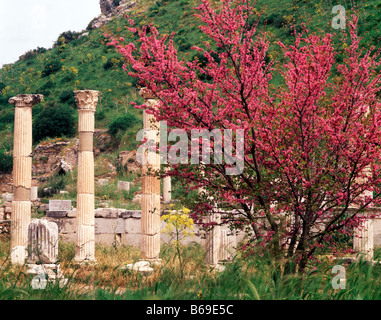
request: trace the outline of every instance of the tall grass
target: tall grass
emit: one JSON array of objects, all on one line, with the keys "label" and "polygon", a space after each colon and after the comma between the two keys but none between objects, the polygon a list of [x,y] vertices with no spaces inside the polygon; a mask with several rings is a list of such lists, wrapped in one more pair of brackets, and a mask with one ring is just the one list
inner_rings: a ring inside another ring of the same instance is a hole
[{"label": "tall grass", "polygon": [[[2,242],[0,246],[0,299],[19,300],[37,299],[80,300],[138,300],[149,299],[172,300],[376,300],[381,299],[379,287],[381,283],[381,265],[374,265],[361,260],[346,266],[346,288],[334,290],[332,284],[333,276],[332,269],[335,264],[340,264],[340,261],[332,262],[327,259],[312,267],[304,274],[285,275],[267,256],[243,258],[238,255],[229,263],[225,265],[226,269],[222,273],[204,263],[205,252],[198,244],[186,246],[183,251],[184,268],[182,277],[176,257],[176,249],[171,245],[163,245],[161,254],[162,264],[154,268],[154,272],[150,275],[133,272],[123,267],[127,264],[136,262],[140,257],[140,250],[129,246],[108,247],[97,245],[96,250],[97,264],[81,265],[75,264],[73,260],[75,251],[74,244],[61,244],[59,254],[61,268],[69,282],[61,288],[57,283],[49,283],[45,290],[34,290],[31,286],[31,276],[25,275],[25,267],[12,266],[8,258],[9,243]],[[381,258],[378,253],[375,259]]]}]

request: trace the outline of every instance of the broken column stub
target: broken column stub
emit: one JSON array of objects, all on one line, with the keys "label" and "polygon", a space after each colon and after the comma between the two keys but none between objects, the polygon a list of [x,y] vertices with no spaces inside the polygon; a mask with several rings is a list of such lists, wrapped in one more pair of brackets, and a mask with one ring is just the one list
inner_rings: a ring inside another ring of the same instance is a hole
[{"label": "broken column stub", "polygon": [[28,230],[28,262],[32,264],[53,264],[57,263],[58,259],[58,227],[56,223],[50,222],[46,220],[41,219],[34,219],[30,224]]}]

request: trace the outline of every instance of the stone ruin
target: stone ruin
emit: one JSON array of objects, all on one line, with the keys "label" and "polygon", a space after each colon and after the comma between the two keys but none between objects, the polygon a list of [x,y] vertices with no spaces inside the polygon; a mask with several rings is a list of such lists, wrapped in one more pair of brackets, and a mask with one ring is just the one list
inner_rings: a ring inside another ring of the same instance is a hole
[{"label": "stone ruin", "polygon": [[[32,200],[37,195],[31,184],[32,166],[31,152],[32,121],[31,112],[32,106],[42,100],[42,95],[20,95],[9,100],[15,105],[14,159],[15,163],[13,175],[14,195],[13,199],[7,199],[12,211],[11,238],[11,259],[13,264],[23,264],[28,256],[30,273],[41,271],[41,265],[46,266],[57,273],[57,246],[53,244],[58,242],[58,227],[46,221],[30,221]],[[77,262],[95,262],[95,246],[97,229],[96,216],[94,205],[94,163],[93,140],[95,119],[94,115],[98,98],[98,91],[85,90],[75,92],[79,115],[78,166],[78,187],[77,207],[74,216],[76,220],[74,224]],[[160,164],[157,153],[149,153],[145,155],[149,161],[140,169],[143,173],[141,199],[142,207],[139,224],[140,245],[144,261],[137,265],[128,266],[135,270],[150,270],[150,264],[159,262],[161,234],[160,218],[161,212],[160,179],[146,174],[151,170],[160,169]],[[216,226],[208,232],[205,244],[207,249],[206,262],[213,266],[218,266],[221,262],[228,261],[233,257],[237,239],[221,226],[219,216],[213,215],[209,217],[209,222],[215,222]],[[376,228],[373,223],[365,222],[364,228],[356,230],[356,236],[354,243],[355,250],[365,254],[368,261],[373,259],[373,232]],[[148,130],[147,137],[156,140],[160,137],[154,129],[157,125],[150,114],[144,112],[143,122],[144,128]],[[147,105],[155,106],[157,102],[146,90],[142,89],[141,94]],[[171,185],[169,177],[164,184],[164,194],[170,202]],[[116,219],[122,221],[122,229],[126,234],[126,219],[131,218],[127,215]],[[120,183],[118,188],[127,190],[131,186],[127,183]],[[133,164],[133,152],[131,157],[126,154],[127,161],[125,165]],[[61,161],[61,170],[70,169],[66,163]],[[105,180],[98,184],[107,185]],[[6,213],[0,211],[4,219]]]},{"label": "stone ruin", "polygon": [[33,275],[37,278],[33,280],[42,281],[59,281],[61,286],[67,282],[60,269],[60,265],[58,263],[58,228],[57,224],[48,221],[44,219],[35,219],[31,221],[28,230],[28,253],[27,274]]}]

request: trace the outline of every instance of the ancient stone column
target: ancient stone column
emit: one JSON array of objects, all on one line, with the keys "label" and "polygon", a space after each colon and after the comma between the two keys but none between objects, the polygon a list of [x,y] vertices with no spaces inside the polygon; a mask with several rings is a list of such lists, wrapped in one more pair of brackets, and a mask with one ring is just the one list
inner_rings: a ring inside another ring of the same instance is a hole
[{"label": "ancient stone column", "polygon": [[218,264],[220,260],[221,246],[221,228],[220,224],[221,222],[221,218],[220,214],[211,213],[207,218],[207,223],[212,223],[214,224],[211,230],[207,231],[206,238],[206,255],[205,259],[206,263],[214,266]]},{"label": "ancient stone column", "polygon": [[77,232],[76,251],[75,258],[77,262],[95,261],[95,219],[94,196],[94,166],[93,143],[93,136],[95,124],[95,114],[99,91],[87,90],[82,91],[74,91],[79,113],[79,120],[78,124],[79,138],[78,167],[77,194]]},{"label": "ancient stone column", "polygon": [[13,264],[24,264],[27,255],[28,237],[28,227],[31,220],[31,192],[32,170],[32,107],[43,100],[43,95],[39,95],[33,94],[29,95],[23,94],[12,98],[8,101],[15,106],[14,140],[13,163],[13,182],[14,200],[12,203],[11,246],[11,260]]},{"label": "ancient stone column", "polygon": [[354,251],[359,254],[358,258],[361,258],[368,261],[372,261],[374,253],[374,221],[371,219],[366,219],[354,230],[353,247]]},{"label": "ancient stone column", "polygon": [[[142,240],[141,245],[142,255],[142,259],[154,262],[158,261],[160,252],[160,215],[161,209],[160,184],[160,180],[155,174],[160,168],[160,156],[157,151],[148,149],[143,156],[142,171],[142,196],[141,201],[142,211],[141,228]],[[145,137],[148,141],[150,140],[157,144],[160,142],[159,128],[159,124],[154,116],[144,111],[143,120],[143,124],[145,131]],[[152,94],[147,89],[143,88],[140,92],[140,94],[145,100],[145,105],[150,106],[155,106],[157,102]]]},{"label": "ancient stone column", "polygon": [[[373,260],[374,246],[373,219],[364,217],[364,221],[356,228],[354,230],[353,245],[353,249],[356,253],[360,253],[359,258],[363,258],[364,260],[371,261]],[[368,199],[373,199],[373,192],[366,190],[359,196],[364,202]],[[372,172],[370,166],[365,169],[365,178],[356,179],[358,183],[360,183],[367,179],[366,177],[371,176]],[[372,202],[369,207],[373,206]]]},{"label": "ancient stone column", "polygon": [[171,181],[171,177],[169,176],[165,177],[164,176],[163,183],[163,202],[166,203],[172,202],[171,201],[172,199],[171,194],[172,190]]},{"label": "ancient stone column", "polygon": [[233,234],[229,234],[229,230],[223,229],[225,230],[221,230],[221,239],[220,246],[219,261],[227,261],[231,260],[234,256],[236,243],[236,236]]}]

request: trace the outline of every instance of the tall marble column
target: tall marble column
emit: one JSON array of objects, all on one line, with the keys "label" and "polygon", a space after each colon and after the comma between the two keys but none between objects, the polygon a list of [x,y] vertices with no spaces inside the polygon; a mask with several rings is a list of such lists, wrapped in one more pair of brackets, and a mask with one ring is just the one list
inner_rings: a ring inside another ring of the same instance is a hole
[{"label": "tall marble column", "polygon": [[32,107],[43,100],[43,95],[31,94],[22,94],[10,99],[9,103],[15,106],[14,140],[13,161],[13,182],[14,200],[12,204],[11,243],[11,260],[13,264],[24,264],[27,256],[28,236],[28,227],[31,220],[31,191],[32,169]]},{"label": "tall marble column", "polygon": [[[143,157],[142,176],[142,198],[141,203],[142,209],[141,228],[142,240],[141,245],[142,255],[142,259],[154,262],[159,260],[160,248],[160,218],[161,208],[160,185],[160,179],[156,176],[156,172],[160,169],[160,156],[158,152],[147,149]],[[143,120],[143,124],[145,131],[145,137],[147,141],[152,140],[157,144],[160,142],[159,125],[154,116],[144,111]],[[157,102],[152,94],[147,89],[143,88],[140,92],[140,96],[144,97],[146,106],[155,106]]]},{"label": "tall marble column", "polygon": [[82,91],[74,91],[79,113],[79,120],[78,124],[79,138],[78,169],[77,192],[77,234],[75,260],[79,262],[95,261],[95,219],[94,196],[94,166],[93,143],[93,137],[95,125],[95,116],[96,106],[98,102],[98,91],[90,90],[84,90]]}]

